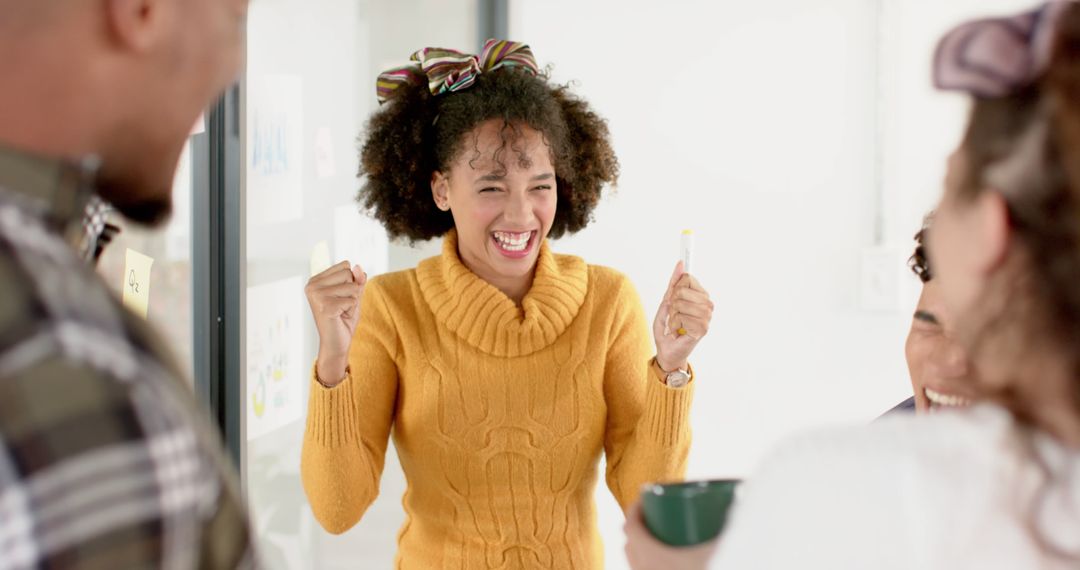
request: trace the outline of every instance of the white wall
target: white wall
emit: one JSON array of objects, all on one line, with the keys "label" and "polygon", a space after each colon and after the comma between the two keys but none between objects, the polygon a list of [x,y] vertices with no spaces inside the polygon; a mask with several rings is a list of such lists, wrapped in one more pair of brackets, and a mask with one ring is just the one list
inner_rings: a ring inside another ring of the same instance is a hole
[{"label": "white wall", "polygon": [[[945,173],[945,158],[959,142],[968,106],[966,97],[939,92],[932,87],[930,62],[936,42],[954,26],[967,19],[1013,13],[1032,8],[1037,4],[1032,0],[884,0],[883,44],[886,56],[881,70],[883,78],[882,105],[886,110],[882,136],[884,177],[888,208],[906,223],[934,204]],[[890,226],[891,235],[899,235],[909,230]]]},{"label": "white wall", "polygon": [[[579,92],[608,118],[623,167],[622,185],[597,212],[595,224],[557,248],[625,271],[637,285],[650,315],[657,307],[676,257],[680,229],[696,230],[696,272],[717,301],[715,328],[693,359],[700,375],[694,422],[698,440],[691,470],[693,476],[745,474],[767,443],[799,426],[825,421],[866,420],[893,404],[906,390],[898,343],[904,327],[899,313],[885,316],[863,314],[857,309],[858,261],[862,248],[872,245],[876,145],[875,4],[862,0],[781,0],[764,3],[681,2],[637,10],[624,8],[611,20],[616,2],[515,2],[512,35],[532,44],[542,61],[553,62],[557,79],[580,79]],[[593,23],[609,19],[600,50]]]},{"label": "white wall", "polygon": [[[577,90],[608,118],[624,171],[620,187],[596,211],[596,223],[556,248],[626,272],[637,285],[649,314],[655,311],[677,255],[680,229],[696,230],[696,272],[718,302],[713,331],[693,357],[699,376],[693,420],[695,439],[689,477],[746,476],[775,440],[808,427],[841,422],[867,422],[910,394],[902,345],[919,285],[903,266],[923,214],[937,201],[944,157],[958,139],[964,108],[961,98],[939,95],[929,87],[929,62],[934,43],[948,27],[973,14],[1031,5],[1013,0],[820,0],[631,2],[611,0],[511,0],[511,39],[530,43],[541,62],[553,64],[556,79],[579,81]],[[895,295],[892,306],[871,311],[862,301],[863,259],[875,256],[894,261],[895,270],[878,275]],[[624,568],[620,512],[605,488],[599,488],[600,518],[610,568]]]}]

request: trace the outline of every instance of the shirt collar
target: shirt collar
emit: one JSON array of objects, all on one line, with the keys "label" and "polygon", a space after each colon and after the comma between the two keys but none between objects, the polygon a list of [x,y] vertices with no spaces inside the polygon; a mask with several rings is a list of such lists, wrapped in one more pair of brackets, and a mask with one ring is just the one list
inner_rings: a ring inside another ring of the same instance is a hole
[{"label": "shirt collar", "polygon": [[0,189],[21,198],[40,215],[54,225],[58,231],[66,233],[81,225],[85,216],[87,204],[94,194],[93,190],[100,163],[99,157],[91,156],[75,161],[32,154],[0,146]]}]

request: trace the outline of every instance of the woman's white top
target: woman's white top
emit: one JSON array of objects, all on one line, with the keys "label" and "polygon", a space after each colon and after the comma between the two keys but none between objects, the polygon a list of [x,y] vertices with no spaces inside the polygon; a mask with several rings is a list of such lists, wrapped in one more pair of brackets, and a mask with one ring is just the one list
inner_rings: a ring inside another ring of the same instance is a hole
[{"label": "woman's white top", "polygon": [[[1067,449],[1044,435],[1033,435],[1019,426],[1008,412],[998,406],[984,405],[967,410],[923,416],[893,416],[860,428],[818,432],[791,439],[762,464],[762,469],[744,485],[710,568],[716,570],[784,569],[859,570],[917,569],[921,570],[1080,569],[1080,451]],[[1070,559],[1054,558],[1038,541],[1038,536],[1075,556]]]}]

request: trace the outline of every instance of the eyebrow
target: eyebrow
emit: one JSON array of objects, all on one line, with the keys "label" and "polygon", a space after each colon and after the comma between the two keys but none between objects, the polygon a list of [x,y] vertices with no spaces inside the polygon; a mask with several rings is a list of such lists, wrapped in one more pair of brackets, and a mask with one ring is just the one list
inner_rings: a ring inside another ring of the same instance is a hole
[{"label": "eyebrow", "polygon": [[919,310],[914,313],[914,319],[918,320],[932,324],[940,324],[936,316],[931,313],[926,311]]},{"label": "eyebrow", "polygon": [[[499,182],[505,180],[507,174],[503,173],[492,173],[480,177],[476,179],[476,182]],[[549,172],[535,176],[530,180],[533,182],[552,180],[556,178],[554,173]]]}]

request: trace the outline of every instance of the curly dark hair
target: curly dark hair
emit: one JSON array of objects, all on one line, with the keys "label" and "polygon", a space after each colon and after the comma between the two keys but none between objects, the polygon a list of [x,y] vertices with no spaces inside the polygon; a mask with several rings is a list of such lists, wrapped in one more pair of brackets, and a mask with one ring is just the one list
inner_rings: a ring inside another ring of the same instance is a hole
[{"label": "curly dark hair", "polygon": [[619,166],[605,121],[583,100],[571,94],[567,86],[552,85],[546,75],[533,75],[518,68],[506,68],[481,74],[470,88],[447,95],[432,96],[425,81],[400,86],[370,119],[362,144],[359,175],[364,181],[356,199],[384,225],[390,238],[417,242],[445,235],[454,225],[452,214],[438,210],[431,196],[431,177],[436,170],[446,172],[467,148],[467,136],[481,124],[492,119],[503,119],[503,149],[495,155],[501,166],[504,149],[514,150],[523,125],[540,132],[552,155],[558,192],[557,208],[549,237],[556,238],[579,231],[589,224],[604,187],[617,182]]},{"label": "curly dark hair", "polygon": [[933,217],[932,211],[924,217],[922,225],[919,231],[915,234],[914,238],[916,245],[914,252],[908,261],[909,268],[924,284],[928,282],[933,278],[928,257],[926,253],[926,247],[925,242]]}]

